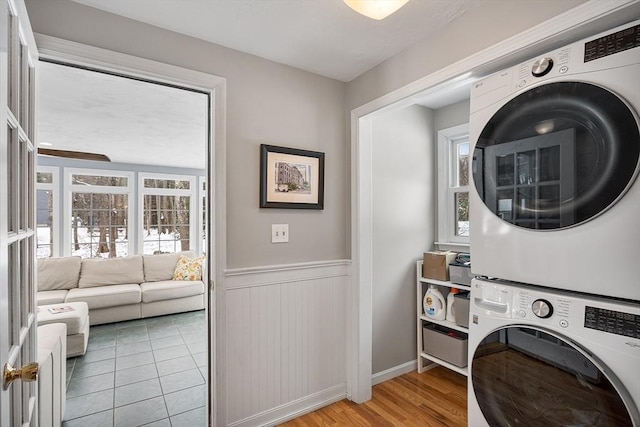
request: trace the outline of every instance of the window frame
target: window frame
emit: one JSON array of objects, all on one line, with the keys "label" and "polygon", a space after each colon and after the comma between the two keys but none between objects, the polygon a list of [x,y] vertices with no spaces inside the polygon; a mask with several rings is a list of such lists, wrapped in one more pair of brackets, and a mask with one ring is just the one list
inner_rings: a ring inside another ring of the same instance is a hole
[{"label": "window frame", "polygon": [[[138,218],[137,225],[138,227],[136,232],[139,237],[137,247],[139,254],[144,254],[144,239],[143,235],[144,225],[144,195],[150,195],[173,196],[190,196],[189,211],[189,250],[193,251],[196,253],[202,253],[199,232],[198,209],[200,205],[198,196],[199,192],[197,187],[199,183],[198,176],[192,175],[168,174],[142,172],[138,172]],[[189,181],[189,189],[173,189],[151,188],[144,188],[144,179],[157,179]]]},{"label": "window frame", "polygon": [[437,147],[438,185],[438,218],[437,225],[438,245],[469,246],[470,236],[460,236],[456,234],[456,218],[455,197],[457,193],[465,192],[469,193],[472,180],[471,173],[472,153],[469,151],[469,186],[453,186],[454,178],[458,171],[457,158],[454,154],[454,148],[464,141],[469,143],[469,150],[471,150],[471,142],[469,138],[469,122],[460,125],[440,130],[437,135],[438,143]]},{"label": "window frame", "polygon": [[[208,250],[206,241],[207,237],[208,223],[206,219],[207,212],[207,189],[208,183],[205,176],[197,176],[197,197],[198,201],[197,214],[197,238],[198,254],[207,254]],[[200,237],[202,232],[204,231],[205,237]]]},{"label": "window frame", "polygon": [[[36,257],[38,246],[37,233],[38,229],[37,218],[38,204],[37,197],[38,191],[42,190],[47,191],[51,191],[52,197],[52,221],[50,233],[53,235],[53,239],[50,250],[50,257],[57,257],[61,256],[60,240],[60,223],[59,219],[60,213],[60,196],[59,192],[60,184],[60,168],[53,166],[36,166],[36,183],[35,187],[36,195],[36,199],[35,203],[36,207],[36,222],[34,226],[36,234]],[[52,176],[52,183],[39,183],[37,180],[37,173],[50,173]]]},{"label": "window frame", "polygon": [[[132,249],[136,248],[136,243],[138,231],[131,228],[135,223],[135,218],[134,214],[136,210],[135,201],[132,199],[133,187],[135,176],[133,172],[113,170],[94,169],[82,168],[65,168],[64,173],[64,185],[63,192],[64,196],[63,227],[63,232],[62,239],[64,256],[71,256],[72,235],[71,214],[73,210],[72,203],[72,195],[74,192],[108,194],[123,194],[127,196],[127,223],[129,239],[127,246],[127,253],[129,257],[134,253]],[[122,177],[127,178],[127,186],[87,186],[76,184],[72,184],[72,175],[86,175],[110,177]]]}]

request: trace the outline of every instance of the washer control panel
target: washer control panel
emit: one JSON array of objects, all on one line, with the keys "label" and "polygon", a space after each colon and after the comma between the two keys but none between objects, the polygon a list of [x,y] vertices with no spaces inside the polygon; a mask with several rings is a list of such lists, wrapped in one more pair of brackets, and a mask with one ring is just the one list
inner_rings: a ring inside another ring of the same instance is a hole
[{"label": "washer control panel", "polygon": [[640,338],[640,315],[633,314],[624,312],[595,307],[587,305],[585,309],[584,327],[588,328],[628,337],[636,338]]},{"label": "washer control panel", "polygon": [[513,299],[514,317],[530,320],[545,321],[549,321],[558,326],[566,329],[570,324],[570,318],[572,314],[572,303],[571,299],[547,293],[543,294],[532,288],[531,290],[520,288],[513,293]]}]

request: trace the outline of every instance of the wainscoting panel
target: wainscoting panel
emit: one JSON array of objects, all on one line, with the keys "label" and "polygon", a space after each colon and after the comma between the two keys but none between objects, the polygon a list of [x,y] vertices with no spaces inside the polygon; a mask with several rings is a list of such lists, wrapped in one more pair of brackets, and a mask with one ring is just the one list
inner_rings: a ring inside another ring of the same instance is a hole
[{"label": "wainscoting panel", "polygon": [[227,414],[228,426],[256,426],[280,422],[313,408],[344,398],[346,394],[346,314],[345,298],[349,281],[349,262],[328,262],[270,267],[264,269],[234,270],[226,273],[226,352]]}]

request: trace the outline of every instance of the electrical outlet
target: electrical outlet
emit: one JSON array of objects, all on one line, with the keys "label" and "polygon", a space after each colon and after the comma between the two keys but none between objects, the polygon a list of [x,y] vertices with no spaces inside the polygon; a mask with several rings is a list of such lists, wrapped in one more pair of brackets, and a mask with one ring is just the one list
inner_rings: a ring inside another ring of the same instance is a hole
[{"label": "electrical outlet", "polygon": [[272,224],[272,243],[285,243],[289,242],[289,224]]}]

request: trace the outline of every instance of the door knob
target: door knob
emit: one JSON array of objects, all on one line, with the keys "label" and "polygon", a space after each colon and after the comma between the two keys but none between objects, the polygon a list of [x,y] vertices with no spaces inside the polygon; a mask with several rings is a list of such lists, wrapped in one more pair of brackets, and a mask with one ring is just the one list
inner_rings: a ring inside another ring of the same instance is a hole
[{"label": "door knob", "polygon": [[36,380],[38,376],[38,372],[39,366],[37,362],[33,362],[23,366],[20,368],[14,368],[9,364],[5,364],[3,371],[3,387],[6,391],[11,384],[11,383],[19,379],[26,382],[31,382]]}]

